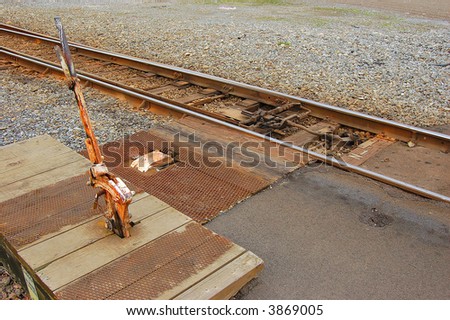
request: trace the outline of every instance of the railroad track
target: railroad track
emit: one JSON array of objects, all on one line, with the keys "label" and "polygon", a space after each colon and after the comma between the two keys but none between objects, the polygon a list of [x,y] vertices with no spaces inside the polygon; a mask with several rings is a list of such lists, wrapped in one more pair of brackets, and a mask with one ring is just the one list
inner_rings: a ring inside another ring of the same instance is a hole
[{"label": "railroad track", "polygon": [[[450,144],[450,136],[443,134],[348,110],[204,74],[97,49],[80,44],[71,43],[71,49],[79,76],[85,86],[92,86],[115,96],[126,99],[137,108],[149,110],[154,113],[169,114],[178,118],[187,114],[256,137],[261,138],[306,154],[311,158],[319,160],[340,168],[360,174],[429,198],[450,202],[448,196],[373,171],[361,166],[368,156],[396,140],[448,153]],[[53,49],[59,43],[58,39],[3,24],[0,25],[2,44],[0,52],[2,59],[26,66],[45,73],[62,76],[62,72]]]}]

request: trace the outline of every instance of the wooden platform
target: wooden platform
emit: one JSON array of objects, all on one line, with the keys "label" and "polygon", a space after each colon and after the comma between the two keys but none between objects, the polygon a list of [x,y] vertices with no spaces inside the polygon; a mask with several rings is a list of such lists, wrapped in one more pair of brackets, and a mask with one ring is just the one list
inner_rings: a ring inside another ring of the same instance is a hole
[{"label": "wooden platform", "polygon": [[0,148],[0,166],[4,183],[0,189],[0,201],[3,209],[0,215],[0,230],[14,246],[25,261],[56,296],[61,299],[228,299],[263,269],[263,261],[252,253],[207,229],[155,197],[143,192],[136,194],[130,208],[132,219],[136,224],[131,230],[132,237],[121,239],[104,228],[104,222],[100,212],[92,209],[93,189],[85,184],[88,178],[84,174],[90,164],[86,159],[48,136],[43,136]]},{"label": "wooden platform", "polygon": [[53,139],[48,135],[44,135],[36,138],[34,138],[0,148],[0,169],[2,181],[0,188],[0,202],[17,197],[37,189],[86,172],[90,162],[67,147]]}]

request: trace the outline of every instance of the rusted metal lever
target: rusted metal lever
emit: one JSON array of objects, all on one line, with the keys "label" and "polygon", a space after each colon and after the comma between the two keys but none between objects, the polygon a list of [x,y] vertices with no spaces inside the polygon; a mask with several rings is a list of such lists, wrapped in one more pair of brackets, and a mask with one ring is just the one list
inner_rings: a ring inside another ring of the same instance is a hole
[{"label": "rusted metal lever", "polygon": [[81,86],[75,70],[70,51],[61,21],[59,17],[55,17],[55,23],[58,30],[61,43],[62,53],[60,48],[56,45],[55,50],[68,82],[69,89],[73,91],[78,105],[81,120],[85,129],[86,137],[85,142],[90,160],[92,164],[89,170],[89,174],[90,178],[88,184],[101,189],[95,198],[94,207],[98,202],[98,197],[103,195],[105,196],[106,208],[104,215],[106,219],[106,227],[121,237],[130,237],[129,230],[132,224],[130,220],[131,216],[129,213],[128,207],[132,200],[133,194],[122,180],[111,173],[103,162],[103,158],[88,115],[85,101],[81,90]]}]

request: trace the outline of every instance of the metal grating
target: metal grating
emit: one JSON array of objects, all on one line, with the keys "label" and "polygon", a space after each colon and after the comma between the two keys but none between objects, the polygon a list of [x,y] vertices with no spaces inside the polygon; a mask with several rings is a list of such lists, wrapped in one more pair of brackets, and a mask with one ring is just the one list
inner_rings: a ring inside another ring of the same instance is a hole
[{"label": "metal grating", "polygon": [[[141,186],[145,191],[157,197],[168,204],[199,222],[206,222],[214,217],[222,211],[226,210],[241,200],[246,198],[252,194],[251,191],[244,189],[237,185],[204,173],[200,170],[195,168],[174,166],[156,174],[151,176],[144,180]],[[223,168],[225,179],[227,170],[234,170]]]},{"label": "metal grating", "polygon": [[[202,159],[203,155],[196,152],[189,152],[182,147],[178,156],[179,162],[155,174],[143,173],[129,167],[132,158],[152,151],[156,149],[167,152],[170,141],[165,140],[152,133],[141,131],[124,140],[105,144],[102,148],[105,155],[105,162],[113,173],[132,183],[137,187],[167,203],[171,206],[195,220],[203,223],[209,221],[223,211],[262,189],[268,186],[269,182],[248,171],[238,167],[228,167],[223,163],[217,167],[208,167]],[[189,160],[195,160],[200,166],[191,166]],[[85,152],[81,153],[86,156]]]},{"label": "metal grating", "polygon": [[218,235],[195,223],[191,223],[185,226],[184,230],[180,232],[174,231],[140,248],[77,280],[58,291],[56,294],[59,299],[156,299],[163,293],[179,284],[184,280],[197,273],[211,264],[232,247],[232,242]]},{"label": "metal grating", "polygon": [[92,207],[94,196],[97,191],[85,184],[88,179],[88,175],[81,175],[61,181],[53,185],[44,187],[30,192],[22,196],[3,202],[0,217],[1,222],[0,226],[0,230],[15,247],[18,248],[35,241],[44,235],[57,231],[65,226],[78,223],[94,215],[100,214],[99,210],[93,210]]}]

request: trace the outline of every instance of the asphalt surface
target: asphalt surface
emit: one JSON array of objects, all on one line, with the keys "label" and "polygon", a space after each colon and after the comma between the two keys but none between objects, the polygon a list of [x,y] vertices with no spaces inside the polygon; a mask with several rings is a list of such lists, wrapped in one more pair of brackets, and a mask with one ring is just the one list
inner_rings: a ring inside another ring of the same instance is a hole
[{"label": "asphalt surface", "polygon": [[272,187],[248,199],[206,225],[209,228],[257,254],[265,261],[265,269],[254,283],[243,291],[242,299],[450,299],[450,206],[434,201],[430,201],[368,179],[333,168],[323,166],[316,168],[301,168]]}]

